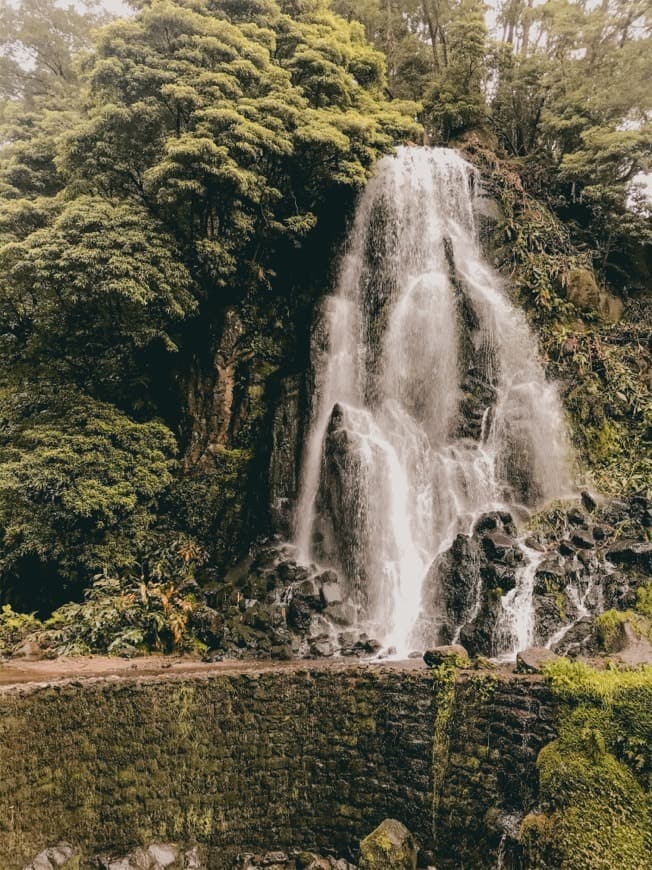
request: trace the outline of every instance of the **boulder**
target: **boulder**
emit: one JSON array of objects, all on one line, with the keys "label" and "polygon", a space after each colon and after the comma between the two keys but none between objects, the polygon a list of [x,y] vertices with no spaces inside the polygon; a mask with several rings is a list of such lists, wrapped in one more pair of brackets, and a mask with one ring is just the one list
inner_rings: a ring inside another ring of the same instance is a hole
[{"label": "boulder", "polygon": [[457,667],[468,667],[470,664],[469,656],[466,649],[461,644],[452,644],[435,647],[428,650],[424,653],[423,658],[428,666],[450,665]]},{"label": "boulder", "polygon": [[79,858],[74,849],[69,843],[61,843],[53,847],[48,848],[39,853],[29,865],[24,870],[57,870],[57,868],[66,868],[66,870],[76,870],[79,866]]},{"label": "boulder", "polygon": [[561,554],[566,557],[570,557],[576,555],[576,550],[569,540],[562,540],[559,544],[558,549]]},{"label": "boulder", "polygon": [[581,496],[582,504],[587,512],[592,513],[597,507],[597,502],[595,498],[587,491],[582,491]]},{"label": "boulder", "polygon": [[563,635],[552,650],[559,655],[575,658],[581,656],[591,656],[597,653],[593,617],[589,616],[585,616],[575,622]]},{"label": "boulder", "polygon": [[341,585],[336,577],[333,579],[329,579],[322,583],[321,590],[320,589],[321,599],[324,607],[341,604],[344,602],[344,593]]},{"label": "boulder", "polygon": [[[172,844],[153,844],[146,848],[139,848],[124,858],[97,858],[99,870],[168,870],[172,870],[180,867],[181,854],[178,848]],[[198,857],[195,849],[184,856],[183,866],[189,870],[202,870],[203,865],[199,862],[192,863],[193,859]]]},{"label": "boulder", "polygon": [[319,585],[314,579],[306,579],[293,588],[287,614],[287,621],[290,626],[300,631],[305,631],[308,627],[314,613],[320,611],[323,607]]},{"label": "boulder", "polygon": [[594,548],[595,544],[594,538],[588,530],[580,529],[575,529],[571,537],[571,542],[580,549],[590,549]]},{"label": "boulder", "polygon": [[565,561],[558,556],[553,554],[542,561],[536,571],[535,578],[534,592],[537,594],[544,594],[554,591],[562,590],[566,586],[568,578],[567,577]]},{"label": "boulder", "polygon": [[516,661],[516,672],[526,674],[541,674],[545,665],[558,659],[559,657],[549,649],[542,647],[532,647],[517,654]]},{"label": "boulder", "polygon": [[12,658],[21,658],[30,661],[36,661],[44,658],[44,651],[40,645],[36,642],[31,640],[27,640],[20,643],[12,652]]},{"label": "boulder", "polygon": [[481,515],[475,523],[473,529],[473,534],[489,531],[498,530],[502,525],[499,512],[490,512]]},{"label": "boulder", "polygon": [[179,852],[176,846],[169,844],[153,844],[148,848],[147,853],[150,858],[160,867],[167,868],[174,864],[179,859]]},{"label": "boulder", "polygon": [[581,526],[585,525],[585,516],[583,512],[578,508],[571,508],[567,513],[567,519],[572,525]]},{"label": "boulder", "polygon": [[609,549],[606,554],[607,559],[616,564],[635,568],[652,573],[652,543],[648,542],[632,541],[620,541]]},{"label": "boulder", "polygon": [[394,819],[386,819],[369,835],[360,843],[360,851],[359,866],[360,870],[416,870],[417,860],[417,848],[413,837],[409,831],[401,822]]},{"label": "boulder", "polygon": [[351,604],[339,603],[334,603],[327,607],[323,614],[334,623],[340,626],[346,626],[354,623],[357,615],[355,607]]},{"label": "boulder", "polygon": [[523,555],[517,548],[513,539],[501,532],[491,532],[482,539],[482,546],[488,558],[494,560],[511,564],[522,559]]}]

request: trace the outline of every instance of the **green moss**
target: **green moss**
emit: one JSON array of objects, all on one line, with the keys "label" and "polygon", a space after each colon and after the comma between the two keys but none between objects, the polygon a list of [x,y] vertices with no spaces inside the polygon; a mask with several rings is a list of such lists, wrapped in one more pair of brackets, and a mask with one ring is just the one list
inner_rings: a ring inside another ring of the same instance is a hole
[{"label": "green moss", "polygon": [[436,822],[442,790],[448,766],[451,724],[455,705],[455,692],[456,668],[447,663],[432,668],[434,689],[437,699],[437,711],[433,739],[433,827]]},{"label": "green moss", "polygon": [[[558,702],[558,738],[542,749],[538,760],[541,802],[547,812],[528,816],[521,827],[521,837],[531,868],[557,866],[565,870],[585,870],[589,867],[604,870],[642,870],[648,866],[652,847],[652,806],[650,794],[652,763],[649,736],[652,732],[652,666],[635,671],[595,670],[586,665],[561,659],[547,666],[546,671]],[[605,630],[619,623],[610,616],[604,623]]]}]

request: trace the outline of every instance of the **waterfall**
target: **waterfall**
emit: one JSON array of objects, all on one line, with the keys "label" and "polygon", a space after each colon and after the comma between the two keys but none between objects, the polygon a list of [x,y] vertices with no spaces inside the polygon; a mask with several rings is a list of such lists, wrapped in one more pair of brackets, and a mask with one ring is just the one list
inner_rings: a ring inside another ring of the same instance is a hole
[{"label": "waterfall", "polygon": [[[536,342],[521,312],[510,302],[501,281],[484,258],[478,235],[479,176],[456,151],[441,148],[403,147],[381,161],[359,201],[334,294],[326,300],[314,329],[314,388],[311,425],[304,452],[301,487],[296,516],[295,542],[299,560],[334,567],[342,578],[361,625],[400,654],[437,639],[417,637],[424,581],[438,556],[448,549],[458,532],[469,534],[476,519],[486,511],[537,505],[562,495],[570,486],[562,411],[554,386],[547,382],[536,351]],[[532,571],[528,571],[507,603],[506,616],[531,602]],[[526,635],[530,616],[517,613],[504,631],[506,645]]]}]

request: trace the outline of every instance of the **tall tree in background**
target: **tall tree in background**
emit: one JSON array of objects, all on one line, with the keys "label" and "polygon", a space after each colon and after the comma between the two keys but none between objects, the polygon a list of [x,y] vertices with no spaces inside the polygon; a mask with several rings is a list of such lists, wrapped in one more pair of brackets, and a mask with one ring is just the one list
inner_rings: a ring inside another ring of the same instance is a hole
[{"label": "tall tree in background", "polygon": [[652,69],[652,3],[648,0],[603,0],[598,4],[579,0],[553,0],[535,5],[531,0],[506,0],[499,9],[505,41],[498,51],[497,84],[491,107],[491,121],[508,153],[537,162],[540,185],[563,216],[574,221],[584,242],[597,244],[599,265],[617,283],[626,259],[636,256],[634,249],[652,242],[646,204],[637,207],[631,191],[632,180],[652,167],[652,91],[649,86]]}]

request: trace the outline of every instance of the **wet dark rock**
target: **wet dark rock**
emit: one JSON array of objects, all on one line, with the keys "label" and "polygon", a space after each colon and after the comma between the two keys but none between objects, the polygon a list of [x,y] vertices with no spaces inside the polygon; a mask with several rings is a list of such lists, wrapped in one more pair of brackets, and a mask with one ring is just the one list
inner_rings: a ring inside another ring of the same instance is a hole
[{"label": "wet dark rock", "polygon": [[502,532],[494,531],[484,536],[482,540],[482,546],[487,557],[492,560],[498,561],[502,561],[508,564],[513,564],[518,561],[522,561],[523,555],[512,538]]},{"label": "wet dark rock", "polygon": [[502,565],[495,563],[491,563],[481,568],[481,576],[485,583],[488,590],[500,590],[502,594],[514,588],[516,584],[516,572],[513,567]]},{"label": "wet dark rock", "polygon": [[348,603],[337,603],[331,605],[325,609],[324,614],[327,618],[337,625],[344,626],[353,624],[356,616],[356,610],[354,606]]},{"label": "wet dark rock", "polygon": [[571,542],[577,547],[581,549],[591,549],[595,547],[595,542],[591,533],[588,530],[578,529],[572,533]]},{"label": "wet dark rock", "polygon": [[494,642],[495,632],[500,610],[500,598],[492,594],[488,594],[483,597],[480,609],[474,619],[462,626],[459,635],[459,640],[471,656],[486,655],[491,655],[495,654]]},{"label": "wet dark rock", "polygon": [[607,550],[606,555],[607,559],[615,564],[630,567],[652,573],[652,543],[648,542],[632,541],[620,541]]},{"label": "wet dark rock", "polygon": [[587,512],[591,513],[596,510],[597,506],[597,502],[593,496],[587,491],[582,491],[581,496],[582,503],[584,507]]},{"label": "wet dark rock", "polygon": [[[455,539],[450,549],[439,557],[431,569],[424,584],[423,597],[426,613],[437,614],[444,612],[447,621],[442,630],[452,632],[456,626],[464,622],[473,611],[479,589],[482,584],[481,569],[486,560],[478,539],[459,534]],[[433,640],[447,639],[438,631],[439,636],[433,635]]]},{"label": "wet dark rock", "polygon": [[597,653],[597,641],[595,633],[594,621],[591,616],[581,617],[575,624],[570,626],[568,630],[553,647],[553,650],[556,654],[574,658],[581,656],[589,656]]},{"label": "wet dark rock", "polygon": [[427,665],[433,667],[441,665],[451,665],[457,667],[468,667],[470,663],[469,655],[465,647],[459,644],[452,644],[439,646],[428,650],[423,654],[423,659]]},{"label": "wet dark rock", "polygon": [[272,528],[287,537],[291,533],[294,510],[298,491],[301,444],[301,436],[304,415],[302,398],[303,390],[303,377],[292,376],[285,379],[280,383],[275,403],[271,428],[271,446],[268,465],[269,512]]},{"label": "wet dark rock", "polygon": [[564,594],[551,592],[553,593],[535,594],[533,602],[535,629],[535,642],[544,643],[566,625],[569,621],[568,612],[568,600]]},{"label": "wet dark rock", "polygon": [[567,567],[565,562],[560,556],[553,554],[542,561],[536,572],[534,590],[535,594],[544,594],[562,590],[568,582]]},{"label": "wet dark rock", "polygon": [[537,674],[542,673],[545,665],[555,661],[559,658],[552,650],[541,647],[533,647],[517,653],[516,664],[516,673]]},{"label": "wet dark rock", "polygon": [[297,585],[293,587],[287,613],[288,626],[304,632],[308,627],[314,614],[322,610],[323,604],[320,585],[316,580],[311,578],[302,581]]},{"label": "wet dark rock", "polygon": [[586,518],[583,512],[578,508],[573,508],[567,512],[567,518],[570,523],[574,525],[583,526],[586,524]]},{"label": "wet dark rock", "polygon": [[602,518],[609,524],[615,526],[627,521],[630,515],[630,507],[628,503],[621,500],[611,499],[607,504],[602,511]]},{"label": "wet dark rock", "polygon": [[649,528],[652,523],[652,502],[645,495],[636,495],[631,498],[630,505],[630,516],[644,527]]},{"label": "wet dark rock", "polygon": [[576,550],[569,540],[562,540],[559,544],[558,549],[560,553],[564,556],[573,556],[576,554]]},{"label": "wet dark rock", "polygon": [[361,842],[360,847],[359,870],[416,870],[417,860],[417,846],[411,833],[401,822],[394,819],[386,819],[370,834]]},{"label": "wet dark rock", "polygon": [[497,512],[490,512],[482,515],[476,522],[473,528],[473,533],[475,534],[487,531],[497,530],[497,529],[502,528],[502,522],[500,518],[500,514]]}]

